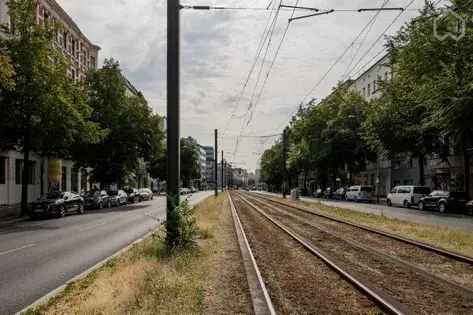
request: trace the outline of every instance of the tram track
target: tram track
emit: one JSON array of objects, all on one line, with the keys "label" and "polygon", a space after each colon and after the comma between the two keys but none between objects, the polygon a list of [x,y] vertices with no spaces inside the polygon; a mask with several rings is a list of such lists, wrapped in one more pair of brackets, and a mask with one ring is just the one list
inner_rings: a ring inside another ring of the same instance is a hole
[{"label": "tram track", "polygon": [[[473,309],[473,291],[459,283],[433,274],[413,263],[409,263],[397,257],[373,248],[371,243],[367,245],[351,240],[345,239],[336,233],[331,232],[337,229],[331,226],[322,227],[310,221],[309,215],[291,213],[286,209],[279,209],[282,205],[274,206],[263,198],[258,198],[248,194],[239,194],[239,198],[250,207],[285,232],[298,241],[306,247],[313,249],[339,268],[338,272],[342,271],[350,275],[371,290],[367,291],[358,285],[356,286],[384,309],[392,313],[431,314],[435,313],[446,314],[471,314]],[[383,302],[391,306],[392,308],[386,306]],[[377,297],[372,296],[373,291]]]}]

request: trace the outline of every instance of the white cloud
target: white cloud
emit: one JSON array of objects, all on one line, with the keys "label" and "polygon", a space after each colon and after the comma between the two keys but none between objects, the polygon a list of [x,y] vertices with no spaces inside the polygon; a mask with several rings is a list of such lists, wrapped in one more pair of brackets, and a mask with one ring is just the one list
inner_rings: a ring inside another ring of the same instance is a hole
[{"label": "white cloud", "polygon": [[[182,113],[182,136],[195,136],[202,144],[213,144],[213,129],[228,130],[221,146],[227,153],[233,153],[236,137],[232,136],[239,133],[242,120],[234,119],[227,125],[236,98],[253,61],[259,40],[268,19],[268,12],[238,11],[198,11],[182,10],[182,57]],[[166,9],[164,0],[57,0],[92,41],[102,47],[100,58],[113,57],[119,60],[128,78],[143,92],[157,112],[165,114],[166,42]],[[347,13],[339,12],[293,22],[260,102],[255,109],[252,122],[243,132],[254,134],[278,133],[283,130],[274,130],[288,120],[302,98],[321,77],[338,56],[352,41],[356,35],[375,13]],[[235,161],[245,163],[249,169],[254,169],[260,153],[272,142],[247,139],[242,139]],[[379,7],[383,0],[358,0],[354,1],[332,0],[300,0],[299,5],[327,8],[344,8]],[[328,94],[333,86],[340,80],[351,58],[350,52],[314,93],[313,97],[321,98]],[[231,1],[181,0],[182,4],[216,4],[220,6],[240,6],[265,7],[269,0],[247,0]],[[399,12],[382,12],[361,50],[362,54]],[[285,11],[281,14],[270,51],[270,61],[291,12]],[[245,113],[248,106],[248,100],[255,82],[252,78],[244,98],[237,110],[237,114]],[[390,34],[417,12],[405,12],[389,33]],[[391,0],[388,6],[399,7],[405,6],[408,0]],[[424,0],[417,0],[411,8],[420,8]],[[378,52],[383,46],[379,43],[369,56]],[[285,4],[295,4],[294,0],[286,0]]]}]

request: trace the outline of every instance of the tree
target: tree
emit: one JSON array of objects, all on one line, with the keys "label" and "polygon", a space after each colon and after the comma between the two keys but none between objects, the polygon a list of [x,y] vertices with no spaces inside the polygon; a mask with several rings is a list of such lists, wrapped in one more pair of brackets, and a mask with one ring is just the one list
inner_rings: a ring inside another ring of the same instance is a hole
[{"label": "tree", "polygon": [[0,144],[10,148],[18,148],[22,150],[24,163],[22,178],[21,210],[23,215],[27,212],[28,180],[28,172],[30,153],[34,151],[46,155],[64,155],[72,144],[80,138],[84,141],[97,141],[101,136],[101,132],[97,125],[88,121],[90,109],[84,101],[82,90],[69,80],[66,74],[67,63],[60,52],[55,49],[53,43],[60,25],[53,25],[48,23],[39,26],[36,22],[36,1],[32,0],[8,0],[9,13],[12,26],[7,37],[0,40],[0,51],[6,51],[13,67],[14,74],[13,81],[14,89],[2,90],[2,106],[0,110]]},{"label": "tree", "polygon": [[199,148],[197,143],[194,139],[189,137],[190,138],[182,138],[180,142],[181,158],[181,179],[185,187],[189,187],[192,179],[200,178],[199,153]]},{"label": "tree", "polygon": [[282,143],[278,142],[269,149],[264,152],[261,159],[261,180],[267,184],[274,189],[278,190],[282,187],[284,175],[283,172],[283,148]]},{"label": "tree", "polygon": [[2,98],[2,91],[5,90],[12,90],[14,87],[14,79],[15,71],[10,59],[6,52],[2,51],[0,51],[0,101]]},{"label": "tree", "polygon": [[162,118],[153,114],[142,94],[127,96],[125,80],[121,72],[119,63],[112,59],[104,61],[104,66],[100,69],[90,72],[86,81],[88,97],[88,101],[93,110],[91,120],[104,128],[109,132],[99,143],[81,143],[75,146],[73,153],[74,158],[80,166],[93,168],[92,175],[93,180],[105,185],[114,183],[123,184],[126,176],[135,171],[138,165],[139,159],[150,161],[162,147],[163,132],[162,127]]},{"label": "tree", "polygon": [[[473,22],[470,18],[473,14],[473,8],[470,0],[453,0],[449,11],[442,11],[434,7],[431,1],[427,3],[420,17],[410,22],[404,27],[389,41],[389,45],[395,66],[395,74],[398,78],[395,87],[397,91],[392,94],[399,95],[403,93],[399,90],[409,87],[407,95],[411,103],[416,105],[416,112],[420,106],[421,116],[420,127],[422,132],[426,130],[439,129],[440,134],[453,136],[462,148],[464,160],[465,190],[470,192],[470,163],[469,150],[472,145],[473,126],[471,122],[473,118],[473,89],[471,83],[473,79]],[[460,21],[464,21],[466,27],[463,34],[456,34],[451,33],[451,25],[455,25]],[[449,33],[453,35],[458,35],[458,38],[448,37],[444,38],[437,36]],[[413,124],[403,128],[408,130]]]}]

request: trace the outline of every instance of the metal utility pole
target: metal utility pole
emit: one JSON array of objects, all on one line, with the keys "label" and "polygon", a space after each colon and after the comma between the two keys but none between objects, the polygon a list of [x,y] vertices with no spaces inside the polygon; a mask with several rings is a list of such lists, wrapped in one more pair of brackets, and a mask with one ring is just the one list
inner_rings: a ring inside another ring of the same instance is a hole
[{"label": "metal utility pole", "polygon": [[166,228],[167,232],[166,239],[168,247],[174,247],[179,237],[175,210],[180,201],[179,196],[180,172],[180,113],[179,94],[180,90],[179,83],[179,48],[180,5],[178,0],[168,0],[167,3],[167,96],[167,213]]},{"label": "metal utility pole", "polygon": [[219,196],[218,195],[218,131],[219,130],[215,129],[215,142],[214,161],[214,172],[215,190],[215,197]]},{"label": "metal utility pole", "polygon": [[221,154],[221,179],[222,183],[221,188],[222,186],[222,193],[224,190],[224,152],[222,149]]},{"label": "metal utility pole", "polygon": [[282,194],[284,199],[286,198],[286,194],[287,176],[287,160],[288,140],[288,128],[285,128],[283,134],[283,163],[282,168],[283,166],[283,177]]}]

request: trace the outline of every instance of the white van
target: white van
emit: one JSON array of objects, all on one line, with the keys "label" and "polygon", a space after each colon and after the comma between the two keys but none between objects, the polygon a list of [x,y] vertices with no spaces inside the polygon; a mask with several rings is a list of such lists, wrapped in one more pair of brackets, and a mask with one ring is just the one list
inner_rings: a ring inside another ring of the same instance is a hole
[{"label": "white van", "polygon": [[359,202],[362,201],[370,202],[372,198],[373,192],[373,187],[369,186],[352,186],[347,190],[346,195],[346,200],[355,201]]},{"label": "white van", "polygon": [[430,194],[431,190],[429,187],[417,186],[396,186],[387,197],[387,205],[390,206],[395,205],[402,206],[408,208],[414,205],[417,206],[421,198],[422,198]]}]

